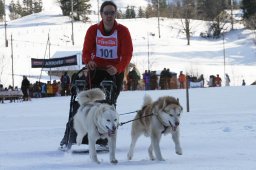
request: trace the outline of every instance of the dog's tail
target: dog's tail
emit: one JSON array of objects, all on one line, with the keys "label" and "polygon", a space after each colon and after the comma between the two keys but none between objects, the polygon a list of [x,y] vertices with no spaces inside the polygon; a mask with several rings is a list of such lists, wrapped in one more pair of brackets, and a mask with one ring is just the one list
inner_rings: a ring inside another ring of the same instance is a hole
[{"label": "dog's tail", "polygon": [[144,97],[144,101],[142,107],[143,107],[147,105],[152,104],[153,101],[150,95],[146,94]]},{"label": "dog's tail", "polygon": [[94,89],[90,89],[85,91],[80,92],[77,97],[78,103],[81,105],[85,105],[89,103],[89,102],[93,102],[97,100],[103,100],[105,99],[105,95],[103,91],[101,89],[97,88],[92,88]]}]

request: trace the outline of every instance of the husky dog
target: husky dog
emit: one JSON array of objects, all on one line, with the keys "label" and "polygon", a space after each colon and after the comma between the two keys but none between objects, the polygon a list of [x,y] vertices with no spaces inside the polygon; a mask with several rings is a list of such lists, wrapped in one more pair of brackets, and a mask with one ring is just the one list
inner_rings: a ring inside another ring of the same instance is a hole
[{"label": "husky dog", "polygon": [[136,142],[140,135],[144,134],[147,137],[151,137],[151,143],[148,149],[148,153],[151,160],[155,159],[153,152],[154,151],[157,160],[162,161],[164,160],[162,156],[159,143],[160,143],[161,135],[163,134],[165,135],[171,133],[175,146],[176,154],[182,155],[182,151],[179,138],[180,132],[179,128],[180,120],[180,115],[183,109],[181,105],[179,104],[179,100],[174,98],[170,96],[161,97],[156,101],[154,103],[149,95],[145,95],[143,104],[142,108],[135,117],[135,119],[139,119],[132,122],[131,138],[131,142],[129,151],[127,156],[130,161],[132,159]]},{"label": "husky dog", "polygon": [[110,162],[114,164],[118,162],[115,157],[116,145],[116,140],[118,121],[119,120],[118,115],[114,106],[104,103],[99,101],[104,101],[105,95],[102,90],[98,88],[94,88],[89,90],[80,92],[77,97],[80,106],[77,113],[74,117],[74,128],[77,133],[76,143],[79,145],[82,144],[83,137],[88,133],[89,149],[89,154],[92,160],[97,163],[100,163],[98,159],[95,146],[96,142],[99,138],[108,138],[108,143],[110,150]]}]

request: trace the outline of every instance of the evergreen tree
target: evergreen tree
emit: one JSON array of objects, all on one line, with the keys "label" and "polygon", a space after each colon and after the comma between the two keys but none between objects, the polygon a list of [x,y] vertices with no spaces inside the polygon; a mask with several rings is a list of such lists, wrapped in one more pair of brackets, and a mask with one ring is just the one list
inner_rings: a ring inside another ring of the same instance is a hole
[{"label": "evergreen tree", "polygon": [[135,18],[136,17],[135,8],[133,5],[131,8],[131,18]]},{"label": "evergreen tree", "polygon": [[125,14],[125,18],[135,18],[136,16],[134,8],[134,6],[130,7],[131,6],[127,6]]},{"label": "evergreen tree", "polygon": [[33,6],[33,12],[36,13],[43,11],[42,10],[42,5],[43,7],[42,3],[42,0],[35,0],[33,3],[34,8]]},{"label": "evergreen tree", "polygon": [[154,16],[158,16],[158,2],[159,4],[159,12],[161,13],[159,13],[161,17],[167,17],[169,15],[168,6],[166,0],[153,0],[151,1],[152,3],[153,11],[155,12],[154,15]]},{"label": "evergreen tree", "polygon": [[196,14],[198,18],[198,19],[202,19],[202,20],[206,19],[207,14],[206,16],[206,9],[205,11],[206,7],[206,0],[197,0],[196,9]]},{"label": "evergreen tree", "polygon": [[3,19],[3,17],[5,13],[5,9],[4,4],[2,0],[0,0],[0,19]]},{"label": "evergreen tree", "polygon": [[64,16],[69,16],[71,11],[71,1],[69,0],[58,0],[59,4],[60,2],[60,7]]},{"label": "evergreen tree", "polygon": [[21,5],[19,1],[20,0],[17,0],[17,4],[16,2],[15,6],[14,10],[15,8],[15,13],[16,13],[21,16],[23,16],[22,13],[23,15],[23,10]]},{"label": "evergreen tree", "polygon": [[23,12],[23,16],[25,16],[33,13],[33,4],[32,0],[23,0],[23,7],[24,5],[23,10],[22,14]]},{"label": "evergreen tree", "polygon": [[13,0],[11,0],[9,7],[9,11],[12,13],[16,12],[15,11],[15,4]]},{"label": "evergreen tree", "polygon": [[149,17],[157,16],[153,14],[155,13],[152,11],[154,11],[151,4],[148,4],[146,8],[145,14],[146,18],[151,18]]},{"label": "evergreen tree", "polygon": [[244,12],[244,16],[242,16],[246,19],[248,19],[255,14],[256,14],[256,0],[242,0],[242,4],[241,4],[243,12]]},{"label": "evergreen tree", "polygon": [[208,19],[212,20],[215,19],[223,10],[228,8],[228,0],[209,0],[205,1],[206,5],[205,6],[207,20]]},{"label": "evergreen tree", "polygon": [[145,17],[145,13],[143,9],[141,8],[143,7],[139,7],[138,14],[138,18],[144,18]]},{"label": "evergreen tree", "polygon": [[[91,0],[73,0],[73,5],[74,19],[76,20],[80,20],[80,17],[86,18],[86,16],[89,12],[89,10],[91,6],[92,5],[88,2]],[[70,16],[71,12],[71,0],[58,0],[58,1],[60,4],[60,6],[62,10],[63,15],[66,16]]]},{"label": "evergreen tree", "polygon": [[124,17],[123,13],[120,9],[117,11],[116,18],[118,19],[122,19]]}]

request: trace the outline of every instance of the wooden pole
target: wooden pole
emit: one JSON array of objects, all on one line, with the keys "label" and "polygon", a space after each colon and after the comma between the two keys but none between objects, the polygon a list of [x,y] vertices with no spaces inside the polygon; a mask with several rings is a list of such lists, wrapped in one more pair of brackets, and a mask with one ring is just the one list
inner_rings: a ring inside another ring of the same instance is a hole
[{"label": "wooden pole", "polygon": [[14,89],[14,64],[13,57],[14,59],[13,54],[13,44],[12,33],[11,36],[11,53],[12,67],[12,86]]},{"label": "wooden pole", "polygon": [[190,87],[189,82],[189,76],[186,76],[186,100],[187,112],[191,111],[190,110],[189,103],[189,85]]}]

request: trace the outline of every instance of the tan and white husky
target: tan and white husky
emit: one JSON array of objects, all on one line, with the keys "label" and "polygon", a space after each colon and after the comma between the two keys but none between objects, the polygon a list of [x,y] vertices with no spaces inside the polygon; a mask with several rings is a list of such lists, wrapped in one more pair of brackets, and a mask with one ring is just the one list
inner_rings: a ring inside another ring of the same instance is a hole
[{"label": "tan and white husky", "polygon": [[138,138],[143,134],[151,139],[151,143],[148,149],[149,156],[151,160],[155,159],[153,152],[154,151],[157,160],[164,160],[162,156],[159,143],[163,133],[165,135],[170,133],[174,142],[177,155],[182,155],[182,150],[180,144],[180,129],[179,129],[181,113],[183,109],[178,100],[173,97],[169,96],[160,97],[157,101],[153,102],[149,95],[145,95],[143,105],[141,109],[134,118],[139,120],[134,120],[132,124],[131,137],[131,142],[129,151],[127,156],[130,161],[133,156],[135,145]]}]

